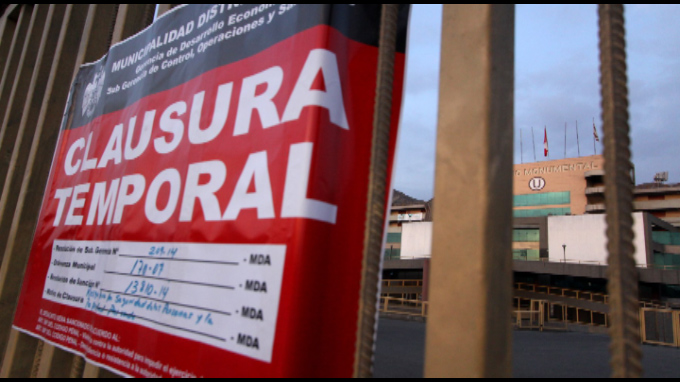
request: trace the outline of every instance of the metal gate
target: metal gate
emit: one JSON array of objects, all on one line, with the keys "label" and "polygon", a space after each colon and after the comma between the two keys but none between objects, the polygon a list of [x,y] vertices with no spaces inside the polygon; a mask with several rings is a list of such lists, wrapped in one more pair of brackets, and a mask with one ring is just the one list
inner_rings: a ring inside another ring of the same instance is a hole
[{"label": "metal gate", "polygon": [[[435,213],[427,347],[426,376],[508,377],[511,373],[511,332],[507,320],[511,316],[512,288],[511,274],[514,59],[514,5],[444,5],[436,184],[435,195],[439,207]],[[78,65],[101,58],[111,44],[131,36],[152,22],[155,4],[5,4],[0,7],[0,154],[0,262],[0,353],[2,377],[97,377],[109,374],[75,356],[12,329],[13,316],[56,141],[56,136],[73,75]],[[632,255],[632,194],[623,11],[622,5],[601,5],[599,9],[606,181],[610,274],[612,366],[615,376],[639,376],[641,372],[637,304],[637,275]],[[667,313],[646,313],[642,316],[645,340],[670,344]],[[677,347],[678,313],[672,315],[674,341]],[[168,11],[173,5],[161,4],[158,12]]]}]

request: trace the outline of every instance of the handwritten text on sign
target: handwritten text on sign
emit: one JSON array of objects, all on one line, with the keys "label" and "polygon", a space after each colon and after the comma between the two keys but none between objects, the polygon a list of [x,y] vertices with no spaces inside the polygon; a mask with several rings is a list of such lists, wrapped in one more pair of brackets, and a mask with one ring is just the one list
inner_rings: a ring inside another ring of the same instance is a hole
[{"label": "handwritten text on sign", "polygon": [[208,344],[266,362],[270,361],[272,352],[286,247],[278,245],[248,245],[82,241],[55,240],[51,262],[47,275],[43,297],[48,300],[88,310],[109,317],[128,321]]}]

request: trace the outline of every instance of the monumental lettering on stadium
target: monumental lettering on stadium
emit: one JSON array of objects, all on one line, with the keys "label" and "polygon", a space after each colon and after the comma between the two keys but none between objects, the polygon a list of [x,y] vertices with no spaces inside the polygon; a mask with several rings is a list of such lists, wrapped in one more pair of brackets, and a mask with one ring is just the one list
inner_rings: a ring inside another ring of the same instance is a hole
[{"label": "monumental lettering on stadium", "polygon": [[[100,61],[83,66],[74,81],[57,145],[14,324],[15,328],[87,357],[88,361],[134,377],[350,376],[353,370],[357,322],[368,183],[381,5],[295,5],[185,5],[165,14],[147,29],[112,48]],[[400,12],[390,153],[394,151],[403,77],[407,5]]]}]

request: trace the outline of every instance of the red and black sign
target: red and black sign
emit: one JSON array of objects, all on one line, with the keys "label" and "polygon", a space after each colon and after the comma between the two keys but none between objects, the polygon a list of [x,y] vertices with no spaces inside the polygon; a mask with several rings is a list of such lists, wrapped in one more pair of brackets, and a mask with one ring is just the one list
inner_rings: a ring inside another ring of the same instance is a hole
[{"label": "red and black sign", "polygon": [[[15,328],[82,355],[94,363],[130,376],[201,377],[351,376],[354,361],[377,66],[380,4],[296,5],[187,5],[169,12],[144,31],[115,46],[100,61],[83,67],[75,80],[56,150],[15,321]],[[401,10],[390,153],[394,152],[403,78],[407,6]]]}]

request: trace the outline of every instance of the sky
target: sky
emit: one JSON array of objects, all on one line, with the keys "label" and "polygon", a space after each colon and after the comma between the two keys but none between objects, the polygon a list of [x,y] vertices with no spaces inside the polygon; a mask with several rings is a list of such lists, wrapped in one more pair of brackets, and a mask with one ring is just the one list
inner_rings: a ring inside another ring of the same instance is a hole
[{"label": "sky", "polygon": [[[581,156],[594,155],[593,121],[602,139],[597,13],[597,5],[518,5],[516,9],[515,64],[515,164],[535,162],[530,132],[533,126],[537,161],[543,161],[543,129],[547,130],[551,159],[563,159],[565,155],[565,122],[567,126],[566,157],[578,157],[576,126],[578,122]],[[633,160],[638,184],[652,182],[656,173],[668,170],[671,184],[680,182],[680,158],[677,154],[680,142],[680,26],[676,23],[680,16],[680,5],[627,5],[625,9],[630,119]],[[412,7],[404,98],[394,188],[416,198],[429,201],[433,196],[435,149],[438,100],[438,82],[441,35],[441,5],[418,5]],[[598,143],[595,149],[602,155],[603,147]],[[520,146],[520,129],[523,142]]]}]

